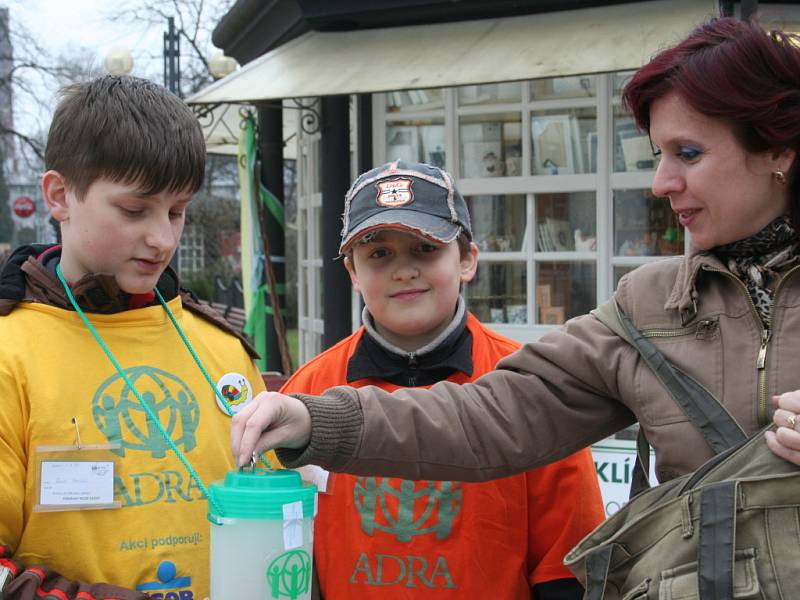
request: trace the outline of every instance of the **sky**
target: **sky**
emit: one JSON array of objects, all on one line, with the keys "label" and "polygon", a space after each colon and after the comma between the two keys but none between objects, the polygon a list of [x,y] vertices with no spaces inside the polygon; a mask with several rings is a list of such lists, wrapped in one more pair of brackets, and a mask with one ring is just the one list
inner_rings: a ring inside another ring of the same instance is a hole
[{"label": "sky", "polygon": [[[163,34],[168,26],[165,20],[163,27],[156,27],[143,23],[139,26],[112,21],[112,17],[120,4],[119,0],[0,0],[0,6],[9,7],[11,32],[20,24],[35,37],[40,45],[53,56],[91,53],[95,56],[95,65],[102,71],[103,59],[114,48],[125,48],[130,52],[134,60],[133,74],[163,83]],[[27,132],[41,127],[41,122],[50,121],[46,110],[26,110],[27,103],[18,96],[15,100],[15,120],[17,128]],[[41,90],[40,95],[47,105],[54,106],[57,84],[52,84],[49,88]],[[184,55],[190,52],[186,42],[182,41],[181,50]],[[136,5],[138,0],[126,0],[126,6]],[[215,52],[213,48],[208,42],[209,53]]]},{"label": "sky", "polygon": [[22,23],[30,32],[35,34],[40,44],[49,50],[56,52],[69,52],[71,48],[83,47],[94,51],[101,60],[110,49],[116,47],[127,47],[136,59],[144,59],[148,54],[153,55],[161,52],[163,30],[150,29],[115,23],[111,19],[116,2],[105,0],[70,0],[66,2],[62,0],[0,0],[0,4],[9,8],[12,29],[16,21]]}]

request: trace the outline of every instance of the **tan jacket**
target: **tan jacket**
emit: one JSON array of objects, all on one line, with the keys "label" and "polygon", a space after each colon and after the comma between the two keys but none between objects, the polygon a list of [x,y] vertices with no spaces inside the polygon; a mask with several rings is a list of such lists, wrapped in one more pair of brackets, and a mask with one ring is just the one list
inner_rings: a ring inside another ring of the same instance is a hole
[{"label": "tan jacket", "polygon": [[[403,390],[390,394],[377,388],[332,388],[321,398],[302,396],[312,414],[312,441],[304,451],[279,451],[280,459],[287,467],[314,462],[332,470],[415,479],[482,480],[500,477],[549,463],[610,435],[639,420],[656,452],[656,472],[662,482],[693,470],[714,454],[634,348],[590,314],[572,319],[561,330],[549,333],[498,363],[498,369],[467,385],[438,384],[429,390]],[[644,265],[621,279],[615,297],[620,307],[672,362],[717,397],[749,436],[772,418],[771,395],[800,388],[800,266],[787,271],[777,288],[772,316],[773,331],[765,332],[744,284],[713,256],[703,253]]]}]

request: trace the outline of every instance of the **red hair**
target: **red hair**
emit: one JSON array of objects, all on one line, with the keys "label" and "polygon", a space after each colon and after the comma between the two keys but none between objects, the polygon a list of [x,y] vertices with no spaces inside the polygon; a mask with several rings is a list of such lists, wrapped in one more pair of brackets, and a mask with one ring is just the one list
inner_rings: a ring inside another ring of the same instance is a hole
[{"label": "red hair", "polygon": [[[636,73],[624,89],[623,100],[641,129],[649,133],[651,103],[669,92],[676,92],[695,110],[707,116],[721,119],[728,123],[742,146],[749,152],[793,149],[800,155],[800,36],[777,31],[766,31],[756,24],[732,18],[715,18],[698,27],[683,41],[659,53]],[[795,161],[787,176],[793,221],[800,232],[800,182]]]}]

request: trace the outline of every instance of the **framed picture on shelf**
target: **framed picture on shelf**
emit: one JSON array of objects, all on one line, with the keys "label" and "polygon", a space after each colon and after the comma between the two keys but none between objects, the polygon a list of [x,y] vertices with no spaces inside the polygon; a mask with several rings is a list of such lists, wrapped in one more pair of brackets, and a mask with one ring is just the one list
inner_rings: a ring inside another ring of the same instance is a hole
[{"label": "framed picture on shelf", "polygon": [[533,154],[533,168],[534,174],[541,175],[575,174],[575,163],[571,135],[571,117],[567,114],[561,115],[546,115],[534,116],[532,120]]},{"label": "framed picture on shelf", "polygon": [[563,306],[553,306],[549,307],[540,307],[540,324],[551,325],[559,325],[565,323],[565,311]]},{"label": "framed picture on shelf", "polygon": [[633,121],[623,121],[615,125],[614,170],[620,172],[649,170],[655,167],[655,159],[649,137],[638,130]]},{"label": "framed picture on shelf", "polygon": [[653,169],[655,164],[654,158],[649,136],[638,136],[621,139],[621,145],[626,171],[636,171]]},{"label": "framed picture on shelf", "polygon": [[548,216],[546,222],[553,245],[553,251],[574,251],[574,237],[572,228],[569,221],[565,220],[549,218]]},{"label": "framed picture on shelf", "polygon": [[539,307],[550,307],[552,302],[551,288],[551,284],[540,284],[536,286],[536,302]]},{"label": "framed picture on shelf", "polygon": [[419,127],[419,137],[421,138],[422,152],[425,162],[444,169],[445,164],[444,135],[445,137],[444,125],[425,125]]},{"label": "framed picture on shelf", "polygon": [[593,173],[597,173],[597,132],[589,132],[587,136],[587,146],[589,161],[589,172]]},{"label": "framed picture on shelf", "polygon": [[527,324],[527,304],[510,304],[506,306],[507,323],[512,324]]},{"label": "framed picture on shelf", "polygon": [[394,160],[398,159],[410,162],[417,162],[420,160],[419,155],[419,141],[416,127],[412,126],[392,126],[387,128],[387,160]]},{"label": "framed picture on shelf", "polygon": [[496,177],[503,174],[502,124],[498,122],[489,122],[485,123],[470,123],[462,125],[460,129],[461,141],[461,150],[462,178]]},{"label": "framed picture on shelf", "polygon": [[504,145],[505,154],[504,173],[507,176],[520,176],[522,173],[522,152],[520,140],[516,139],[510,142],[506,141]]},{"label": "framed picture on shelf", "polygon": [[531,239],[530,231],[530,227],[526,220],[521,247],[521,251],[525,252],[528,250]]}]

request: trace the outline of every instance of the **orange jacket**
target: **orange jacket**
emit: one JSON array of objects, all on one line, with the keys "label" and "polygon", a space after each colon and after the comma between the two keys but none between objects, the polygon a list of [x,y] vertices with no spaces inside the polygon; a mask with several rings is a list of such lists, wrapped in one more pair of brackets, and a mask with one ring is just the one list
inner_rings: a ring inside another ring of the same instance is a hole
[{"label": "orange jacket", "polygon": [[[532,585],[573,576],[562,564],[563,555],[605,518],[590,450],[586,449],[551,465],[511,477],[484,483],[421,481],[331,474],[327,492],[319,495],[319,513],[315,522],[315,558],[322,594],[326,600],[434,597],[444,599],[481,598],[530,600]],[[347,364],[364,332],[363,328],[307,363],[284,386],[281,392],[320,394],[329,387],[346,384]],[[492,370],[499,359],[516,350],[520,345],[487,329],[470,313],[466,323],[473,337],[473,376],[457,372],[447,379],[461,384]],[[378,379],[364,379],[350,384],[356,387],[374,384],[391,391],[398,387]]]}]

